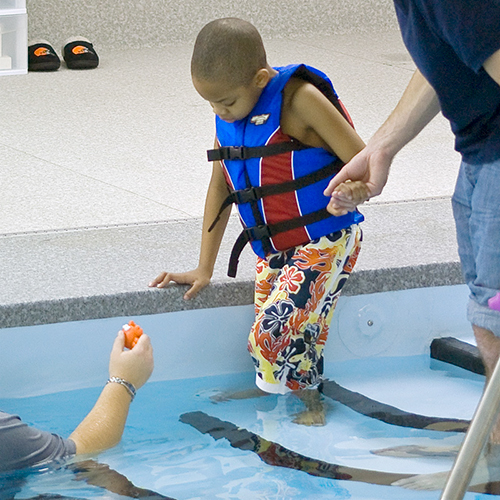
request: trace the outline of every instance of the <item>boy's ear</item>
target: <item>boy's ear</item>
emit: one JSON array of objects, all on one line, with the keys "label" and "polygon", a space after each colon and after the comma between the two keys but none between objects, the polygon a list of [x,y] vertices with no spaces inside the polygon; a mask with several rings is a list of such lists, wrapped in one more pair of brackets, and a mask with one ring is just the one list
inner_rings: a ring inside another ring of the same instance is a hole
[{"label": "boy's ear", "polygon": [[268,83],[270,79],[270,75],[269,71],[265,68],[261,68],[256,74],[254,78],[255,85],[259,88],[263,89]]}]

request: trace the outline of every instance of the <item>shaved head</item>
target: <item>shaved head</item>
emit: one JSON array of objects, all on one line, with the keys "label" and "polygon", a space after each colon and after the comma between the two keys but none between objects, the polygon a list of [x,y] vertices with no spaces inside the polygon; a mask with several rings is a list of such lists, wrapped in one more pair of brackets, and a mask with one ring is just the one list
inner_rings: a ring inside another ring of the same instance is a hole
[{"label": "shaved head", "polygon": [[211,82],[223,82],[237,87],[248,85],[259,70],[267,66],[266,54],[261,36],[255,27],[248,22],[237,18],[223,18],[211,22],[204,26],[196,39],[191,62],[191,73],[194,78]]}]

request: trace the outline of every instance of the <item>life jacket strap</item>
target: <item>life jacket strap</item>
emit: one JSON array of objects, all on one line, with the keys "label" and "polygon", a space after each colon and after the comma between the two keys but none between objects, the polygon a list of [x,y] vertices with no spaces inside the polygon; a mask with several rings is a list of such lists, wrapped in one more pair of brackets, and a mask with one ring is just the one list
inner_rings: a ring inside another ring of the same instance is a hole
[{"label": "life jacket strap", "polygon": [[269,239],[277,234],[309,225],[315,222],[318,222],[332,216],[325,208],[299,217],[272,224],[268,224],[245,228],[240,234],[233,247],[228,268],[228,277],[236,277],[239,258],[246,244],[252,241]]},{"label": "life jacket strap", "polygon": [[232,191],[223,202],[215,219],[208,230],[210,232],[215,226],[219,220],[222,213],[226,208],[232,204],[242,204],[251,202],[255,202],[265,197],[295,191],[313,184],[336,174],[340,171],[344,164],[339,158],[333,162],[320,169],[303,176],[290,181],[276,184],[270,184],[262,186],[248,188],[240,190]]},{"label": "life jacket strap", "polygon": [[226,146],[216,149],[208,150],[207,153],[208,161],[235,160],[245,160],[253,158],[267,157],[289,152],[312,148],[311,146],[307,146],[296,140],[284,142],[253,147],[242,146],[238,147],[232,146]]}]

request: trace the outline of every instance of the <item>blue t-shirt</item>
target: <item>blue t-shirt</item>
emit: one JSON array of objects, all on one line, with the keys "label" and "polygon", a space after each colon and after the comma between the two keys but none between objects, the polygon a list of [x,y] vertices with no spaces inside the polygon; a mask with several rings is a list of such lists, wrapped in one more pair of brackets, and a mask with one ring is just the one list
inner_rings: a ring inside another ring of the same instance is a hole
[{"label": "blue t-shirt", "polygon": [[500,87],[482,67],[485,61],[500,48],[500,0],[394,0],[399,23],[405,44],[420,71],[434,88],[438,96],[443,114],[449,120],[456,139],[456,148],[468,163],[480,163],[500,159]]}]

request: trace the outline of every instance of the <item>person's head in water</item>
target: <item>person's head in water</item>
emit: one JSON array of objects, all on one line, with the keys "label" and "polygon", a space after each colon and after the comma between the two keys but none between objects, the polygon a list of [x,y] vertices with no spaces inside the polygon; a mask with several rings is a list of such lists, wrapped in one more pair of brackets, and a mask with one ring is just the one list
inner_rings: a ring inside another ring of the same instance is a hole
[{"label": "person's head in water", "polygon": [[261,36],[253,25],[243,20],[236,18],[223,18],[211,22],[204,26],[197,36],[191,61],[191,73],[193,84],[200,95],[210,103],[215,113],[223,120],[231,122],[245,118],[256,104],[262,91],[272,76],[273,69],[268,66],[265,50]]}]

